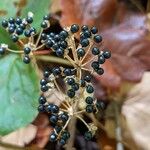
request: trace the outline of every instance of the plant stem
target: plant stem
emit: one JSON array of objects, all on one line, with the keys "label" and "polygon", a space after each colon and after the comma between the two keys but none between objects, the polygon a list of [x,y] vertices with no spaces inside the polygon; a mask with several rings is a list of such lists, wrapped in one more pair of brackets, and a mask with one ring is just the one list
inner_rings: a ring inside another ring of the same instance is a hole
[{"label": "plant stem", "polygon": [[69,66],[73,66],[72,65],[68,60],[61,58],[60,58],[53,56],[46,56],[43,55],[39,56],[34,56],[39,60],[50,62],[57,63]]},{"label": "plant stem", "polygon": [[148,14],[150,11],[150,0],[148,0],[147,3],[147,7],[146,10]]}]

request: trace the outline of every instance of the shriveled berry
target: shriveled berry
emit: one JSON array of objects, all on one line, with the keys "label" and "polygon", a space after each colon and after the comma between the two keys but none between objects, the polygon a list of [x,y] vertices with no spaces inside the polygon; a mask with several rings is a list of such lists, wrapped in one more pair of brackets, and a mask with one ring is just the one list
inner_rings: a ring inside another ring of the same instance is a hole
[{"label": "shriveled berry", "polygon": [[98,31],[98,30],[95,26],[91,28],[91,30],[92,34],[96,34]]},{"label": "shriveled berry", "polygon": [[30,57],[27,55],[25,55],[23,59],[23,61],[25,64],[29,64],[30,62]]},{"label": "shriveled berry", "polygon": [[111,56],[111,52],[107,50],[108,51],[104,51],[103,54],[103,55],[105,59],[109,59]]},{"label": "shriveled berry", "polygon": [[74,23],[71,27],[71,29],[70,29],[72,33],[75,33],[79,31],[79,25],[75,24]]},{"label": "shriveled berry", "polygon": [[91,140],[93,136],[92,137],[92,133],[90,131],[86,131],[88,132],[85,132],[84,136],[85,140],[89,141],[90,140]]},{"label": "shriveled berry", "polygon": [[93,93],[94,91],[94,90],[93,86],[89,85],[87,85],[86,88],[86,92],[89,93]]},{"label": "shriveled berry", "polygon": [[75,95],[75,91],[72,89],[70,89],[67,91],[67,95],[71,98],[73,98]]},{"label": "shriveled berry", "polygon": [[100,51],[97,47],[93,47],[92,49],[92,53],[93,55],[97,55],[101,52]]},{"label": "shriveled berry", "polygon": [[94,36],[94,40],[96,43],[100,43],[102,41],[102,37],[100,35],[96,35]]}]

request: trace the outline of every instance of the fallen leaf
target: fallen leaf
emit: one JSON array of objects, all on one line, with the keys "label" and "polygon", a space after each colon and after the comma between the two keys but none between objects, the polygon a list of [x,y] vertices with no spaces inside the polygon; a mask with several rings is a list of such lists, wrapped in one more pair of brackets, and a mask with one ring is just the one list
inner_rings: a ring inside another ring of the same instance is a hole
[{"label": "fallen leaf", "polygon": [[[15,145],[22,146],[22,147],[29,143],[35,138],[37,131],[37,127],[34,125],[31,124],[26,127],[22,128],[21,128],[7,135],[0,138],[1,141],[7,143]],[[5,148],[0,148],[0,150],[5,150]]]},{"label": "fallen leaf", "polygon": [[[146,73],[145,73],[142,79],[142,82],[136,85],[130,93],[129,93],[127,98],[126,101],[123,106],[122,113],[124,115],[128,129],[125,130],[124,133],[129,132],[133,138],[139,150],[149,150],[150,148],[150,142],[149,144],[150,138],[150,116],[150,108],[148,107],[150,103],[150,98],[149,100],[150,95],[149,91],[150,87],[150,73],[148,72]],[[126,137],[126,139],[129,143],[128,137]]]}]

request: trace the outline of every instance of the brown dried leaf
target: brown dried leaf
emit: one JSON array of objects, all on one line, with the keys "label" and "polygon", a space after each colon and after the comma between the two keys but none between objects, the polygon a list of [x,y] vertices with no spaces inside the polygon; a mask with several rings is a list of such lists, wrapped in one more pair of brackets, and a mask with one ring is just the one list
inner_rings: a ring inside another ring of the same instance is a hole
[{"label": "brown dried leaf", "polygon": [[[7,143],[14,144],[12,145],[24,146],[30,142],[35,138],[37,130],[37,127],[33,125],[29,124],[31,125],[28,125],[28,126],[17,130],[5,136],[1,137],[1,141]],[[1,148],[0,148],[1,150],[3,149]]]},{"label": "brown dried leaf", "polygon": [[[74,23],[76,23],[80,25],[86,24],[91,25],[96,25],[100,27],[101,28],[106,28],[111,25],[110,24],[115,16],[114,15],[117,5],[117,1],[115,0],[61,0],[61,5],[62,15],[61,22],[62,26],[69,26],[73,24]],[[100,22],[97,22],[96,24],[96,20],[100,20]]]},{"label": "brown dried leaf", "polygon": [[[144,74],[141,84],[140,82],[137,86],[136,85],[133,89],[129,94],[127,100],[123,106],[123,108],[122,112],[125,117],[127,126],[129,128],[124,131],[125,133],[129,132],[132,136],[136,144],[139,148],[137,149],[149,150],[150,148],[150,142],[149,144],[150,138],[150,108],[148,107],[150,103],[150,98],[149,100],[150,95],[149,90],[150,92],[150,73],[148,72]],[[128,139],[127,141],[129,142]],[[128,138],[127,136],[126,138]]]}]

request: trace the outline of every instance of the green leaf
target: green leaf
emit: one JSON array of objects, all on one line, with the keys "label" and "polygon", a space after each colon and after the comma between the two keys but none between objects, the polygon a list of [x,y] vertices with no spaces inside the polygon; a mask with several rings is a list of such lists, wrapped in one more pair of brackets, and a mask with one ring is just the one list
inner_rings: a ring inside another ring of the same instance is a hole
[{"label": "green leaf", "polygon": [[33,121],[37,114],[38,99],[39,91],[39,87],[38,82],[39,80],[37,76],[35,71],[35,67],[31,65],[32,64],[27,65],[22,62],[22,58],[19,56],[14,54],[10,54],[3,57],[0,57],[0,86],[1,84],[0,93],[0,135],[5,135],[15,130],[28,124]]},{"label": "green leaf", "polygon": [[21,17],[26,17],[28,13],[28,12],[32,12],[34,15],[34,22],[32,23],[33,27],[34,27],[38,30],[39,30],[41,22],[42,22],[43,16],[49,13],[49,9],[51,2],[51,0],[35,0],[37,1],[33,0],[28,0],[27,3],[27,5],[22,9],[21,13]]},{"label": "green leaf", "polygon": [[0,44],[3,43],[8,44],[9,48],[17,50],[15,49],[18,49],[18,45],[15,43],[10,39],[10,35],[7,33],[5,29],[0,26]]},{"label": "green leaf", "polygon": [[15,3],[19,1],[20,0],[10,0],[12,1],[8,0],[1,0],[0,3],[0,22],[1,22],[3,18],[7,18],[16,16],[17,10],[17,6],[16,8]]}]

